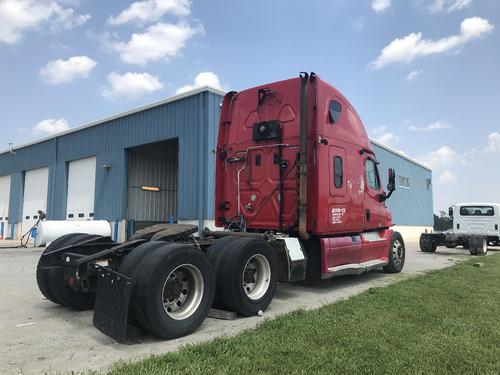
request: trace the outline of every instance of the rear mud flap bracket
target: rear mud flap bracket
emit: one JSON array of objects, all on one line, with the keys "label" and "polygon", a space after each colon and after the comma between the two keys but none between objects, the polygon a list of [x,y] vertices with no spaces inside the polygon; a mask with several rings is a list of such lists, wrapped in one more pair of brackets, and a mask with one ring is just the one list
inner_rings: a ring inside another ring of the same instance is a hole
[{"label": "rear mud flap bracket", "polygon": [[134,344],[142,341],[141,331],[136,327],[127,324],[130,300],[132,288],[132,280],[128,277],[104,267],[98,266],[98,277],[96,297],[93,320],[94,326],[100,331],[120,343],[127,344]]}]

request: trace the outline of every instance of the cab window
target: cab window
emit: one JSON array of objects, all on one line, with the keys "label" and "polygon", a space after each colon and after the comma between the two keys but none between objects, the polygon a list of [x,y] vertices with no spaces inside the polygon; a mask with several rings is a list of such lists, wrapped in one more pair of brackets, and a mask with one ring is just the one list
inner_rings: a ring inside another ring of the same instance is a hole
[{"label": "cab window", "polygon": [[366,159],[365,165],[367,186],[372,189],[376,190],[380,188],[380,184],[378,172],[376,162],[371,159]]},{"label": "cab window", "polygon": [[463,206],[461,207],[460,208],[460,215],[463,216],[494,216],[494,210],[492,206]]},{"label": "cab window", "polygon": [[334,186],[337,188],[341,188],[343,185],[343,169],[342,158],[338,156],[334,156]]}]

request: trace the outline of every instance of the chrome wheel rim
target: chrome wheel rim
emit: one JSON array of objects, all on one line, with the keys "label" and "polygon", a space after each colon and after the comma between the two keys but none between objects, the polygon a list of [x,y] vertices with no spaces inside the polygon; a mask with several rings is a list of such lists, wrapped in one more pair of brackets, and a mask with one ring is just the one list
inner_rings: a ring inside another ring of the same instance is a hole
[{"label": "chrome wheel rim", "polygon": [[242,278],[242,284],[245,294],[252,300],[257,300],[263,297],[269,289],[271,278],[271,269],[267,258],[261,254],[255,254],[247,262],[244,268]]},{"label": "chrome wheel rim", "polygon": [[176,320],[183,320],[188,318],[193,315],[200,305],[203,296],[204,288],[204,281],[200,270],[195,266],[191,264],[184,264],[175,268],[166,278],[162,291],[162,299],[164,310],[168,316]]},{"label": "chrome wheel rim", "polygon": [[404,254],[404,248],[401,242],[402,241],[397,240],[395,241],[394,242],[392,248],[392,258],[394,263],[396,264],[400,264],[402,261]]},{"label": "chrome wheel rim", "polygon": [[484,239],[483,242],[483,253],[486,254],[488,250],[488,247],[487,240]]}]

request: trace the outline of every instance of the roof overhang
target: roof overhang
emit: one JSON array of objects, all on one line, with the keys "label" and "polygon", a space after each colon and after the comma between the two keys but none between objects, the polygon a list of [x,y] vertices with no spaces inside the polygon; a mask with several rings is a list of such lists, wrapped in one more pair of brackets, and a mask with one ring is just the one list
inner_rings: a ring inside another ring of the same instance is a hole
[{"label": "roof overhang", "polygon": [[376,140],[372,138],[370,138],[370,142],[406,160],[427,170],[432,172],[432,169],[428,166],[410,157],[404,153],[395,149]]},{"label": "roof overhang", "polygon": [[91,128],[116,119],[124,117],[153,108],[187,98],[188,97],[194,96],[204,92],[211,92],[220,96],[224,96],[226,92],[220,90],[209,86],[202,86],[204,87],[197,88],[181,94],[179,94],[151,104],[143,106],[96,121],[73,128],[66,131],[62,132],[14,147],[10,151],[9,149],[0,151],[0,155],[14,151],[36,144],[42,143],[62,136],[80,131],[84,129]]}]

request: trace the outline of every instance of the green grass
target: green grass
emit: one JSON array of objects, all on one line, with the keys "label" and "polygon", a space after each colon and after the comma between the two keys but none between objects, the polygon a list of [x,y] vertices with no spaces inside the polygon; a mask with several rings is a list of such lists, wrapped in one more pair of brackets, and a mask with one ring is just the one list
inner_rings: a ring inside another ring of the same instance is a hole
[{"label": "green grass", "polygon": [[[109,374],[315,374],[319,373],[332,374],[500,374],[500,254],[484,258],[476,258],[445,270],[435,272],[386,287],[371,289],[359,295],[313,311],[298,311],[265,321],[256,328],[232,337],[219,338],[206,343],[183,347],[177,352],[156,356],[134,363],[117,363]],[[481,269],[472,265],[479,260],[485,264]]]}]

